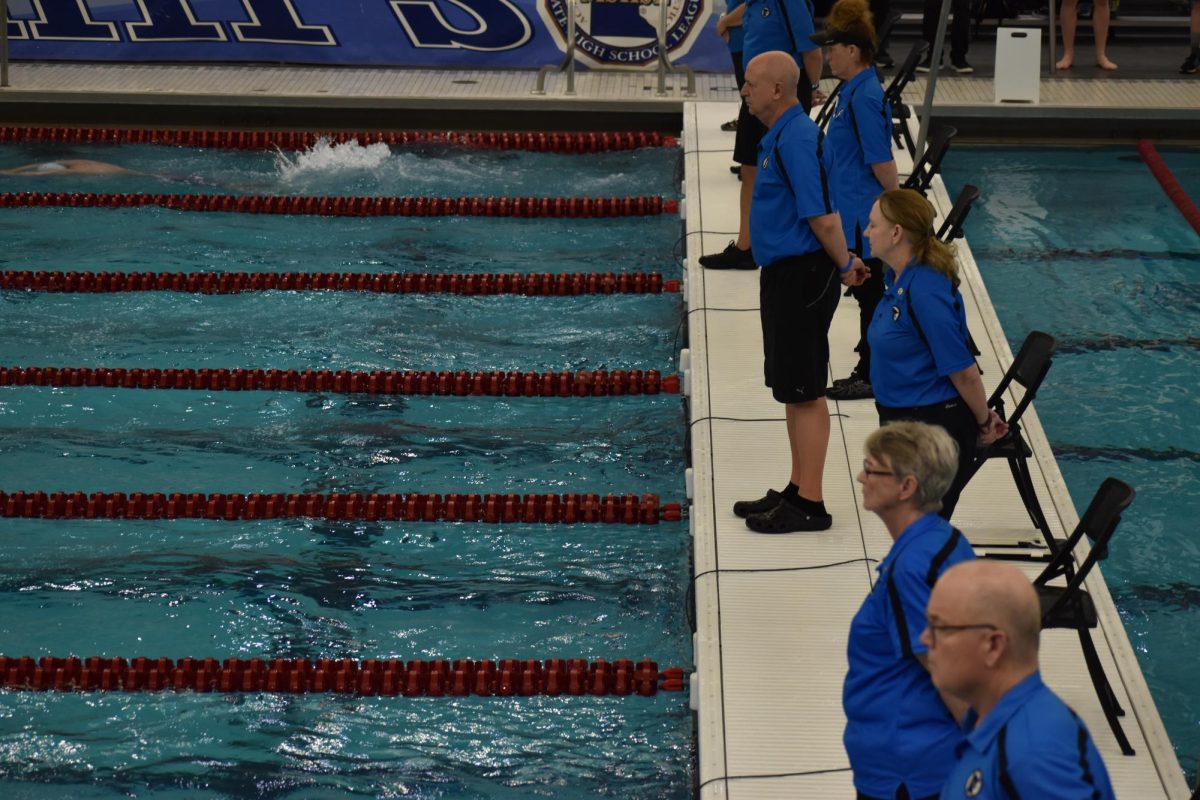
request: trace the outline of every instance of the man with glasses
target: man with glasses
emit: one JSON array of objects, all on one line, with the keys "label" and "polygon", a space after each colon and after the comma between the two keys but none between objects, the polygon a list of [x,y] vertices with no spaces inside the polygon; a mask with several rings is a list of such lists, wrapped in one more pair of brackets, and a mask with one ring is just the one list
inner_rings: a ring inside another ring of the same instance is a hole
[{"label": "man with glasses", "polygon": [[919,800],[938,796],[954,762],[955,750],[964,737],[955,717],[965,713],[965,706],[938,693],[925,667],[927,645],[921,639],[930,592],[939,575],[951,566],[975,558],[969,542],[936,512],[957,471],[958,447],[943,427],[901,420],[874,431],[866,440],[864,465],[856,480],[862,485],[863,507],[879,516],[894,543],[877,568],[878,577],[851,624],[847,651],[848,669],[844,684],[843,705],[847,722],[843,737],[859,800]]},{"label": "man with glasses", "polygon": [[1083,722],[1042,682],[1037,661],[1041,618],[1038,596],[1027,578],[1014,567],[996,562],[974,561],[949,568],[936,583],[927,608],[927,626],[920,639],[927,648],[927,665],[934,685],[944,694],[958,698],[970,708],[962,722],[966,737],[957,750],[957,761],[941,792],[942,800],[1008,798],[1114,798],[1114,793],[1103,762]]}]

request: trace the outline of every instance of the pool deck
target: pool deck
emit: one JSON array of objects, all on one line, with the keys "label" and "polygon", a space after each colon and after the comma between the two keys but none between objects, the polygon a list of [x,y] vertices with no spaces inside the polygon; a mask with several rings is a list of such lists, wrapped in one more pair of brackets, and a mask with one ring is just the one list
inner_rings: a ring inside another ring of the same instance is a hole
[{"label": "pool deck", "polygon": [[[736,182],[727,169],[734,136],[718,131],[719,123],[735,115],[732,76],[697,74],[697,97],[684,98],[682,77],[671,77],[667,96],[657,97],[653,74],[578,74],[576,96],[564,96],[564,78],[552,75],[545,95],[532,95],[537,75],[531,71],[502,72],[257,66],[18,63],[11,65],[11,86],[0,90],[3,124],[50,125],[68,116],[103,114],[94,124],[115,125],[138,109],[167,114],[173,107],[205,115],[209,125],[237,127],[253,109],[374,113],[395,111],[388,124],[416,110],[461,120],[464,112],[493,112],[510,127],[523,127],[522,111],[684,114],[690,410],[693,453],[691,527],[694,543],[697,614],[696,669],[691,700],[698,712],[701,798],[845,797],[854,795],[840,733],[844,724],[840,699],[848,624],[874,579],[873,559],[883,558],[891,542],[878,520],[861,512],[854,480],[866,435],[877,425],[870,401],[834,404],[833,435],[826,465],[826,501],[836,522],[828,533],[771,537],[754,536],[729,510],[735,499],[756,496],[787,474],[788,455],[780,408],[761,385],[756,274],[704,272],[696,257],[721,248],[736,230]],[[1095,638],[1105,667],[1127,715],[1122,722],[1137,754],[1122,757],[1099,709],[1074,634],[1057,630],[1044,635],[1043,670],[1048,682],[1083,716],[1104,756],[1120,798],[1188,798],[1189,791],[1103,579],[1095,573],[1088,583],[1103,623]],[[1078,119],[1084,125],[1121,116],[1153,126],[1164,120],[1200,120],[1200,81],[1046,79],[1038,106],[1016,107],[992,102],[991,79],[948,77],[939,82],[934,114],[950,112],[998,121],[1041,116]],[[964,494],[954,521],[978,547],[1032,542],[1037,538],[1003,463],[982,470]],[[980,359],[989,390],[1012,356],[967,245],[960,248],[970,325],[984,353]],[[1078,517],[1035,414],[1029,413],[1025,430],[1036,451],[1035,485],[1057,535],[1072,529]],[[849,373],[857,331],[857,308],[844,298],[831,330],[832,377]],[[951,205],[939,178],[930,196],[943,214]],[[919,103],[924,78],[911,83],[906,98]]]}]

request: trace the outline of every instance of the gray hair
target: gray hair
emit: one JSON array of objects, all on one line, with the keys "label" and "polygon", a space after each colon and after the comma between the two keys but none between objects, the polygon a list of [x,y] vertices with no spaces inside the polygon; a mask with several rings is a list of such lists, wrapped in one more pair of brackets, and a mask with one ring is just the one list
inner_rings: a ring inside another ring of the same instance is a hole
[{"label": "gray hair", "polygon": [[881,427],[868,436],[864,449],[868,455],[889,466],[894,477],[899,481],[910,475],[917,480],[917,491],[913,500],[923,512],[939,511],[942,506],[942,498],[952,483],[958,468],[958,445],[942,427],[918,422],[898,421]]}]

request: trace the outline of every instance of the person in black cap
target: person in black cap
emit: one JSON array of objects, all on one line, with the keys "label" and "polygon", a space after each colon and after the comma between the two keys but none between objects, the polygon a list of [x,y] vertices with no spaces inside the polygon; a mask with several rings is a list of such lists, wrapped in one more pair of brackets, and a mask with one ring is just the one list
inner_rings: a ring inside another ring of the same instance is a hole
[{"label": "person in black cap", "polygon": [[873,396],[870,380],[870,349],[866,334],[877,304],[883,293],[883,263],[871,255],[869,243],[864,235],[872,204],[882,192],[899,188],[898,170],[892,153],[892,113],[872,65],[875,54],[876,33],[866,0],[838,0],[826,19],[826,28],[810,37],[815,43],[826,48],[826,56],[832,74],[843,81],[825,134],[835,156],[831,178],[836,188],[844,234],[849,248],[859,254],[870,270],[870,276],[862,285],[849,289],[860,307],[859,361],[849,377],[835,380],[826,396],[835,400],[867,399]]}]

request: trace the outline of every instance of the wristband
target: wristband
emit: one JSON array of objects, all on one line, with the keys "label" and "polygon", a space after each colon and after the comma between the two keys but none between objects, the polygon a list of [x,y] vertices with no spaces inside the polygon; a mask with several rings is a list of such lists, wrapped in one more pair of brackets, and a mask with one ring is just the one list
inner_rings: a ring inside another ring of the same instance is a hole
[{"label": "wristband", "polygon": [[855,256],[851,253],[844,267],[839,268],[839,274],[845,275],[850,271],[854,261]]}]

